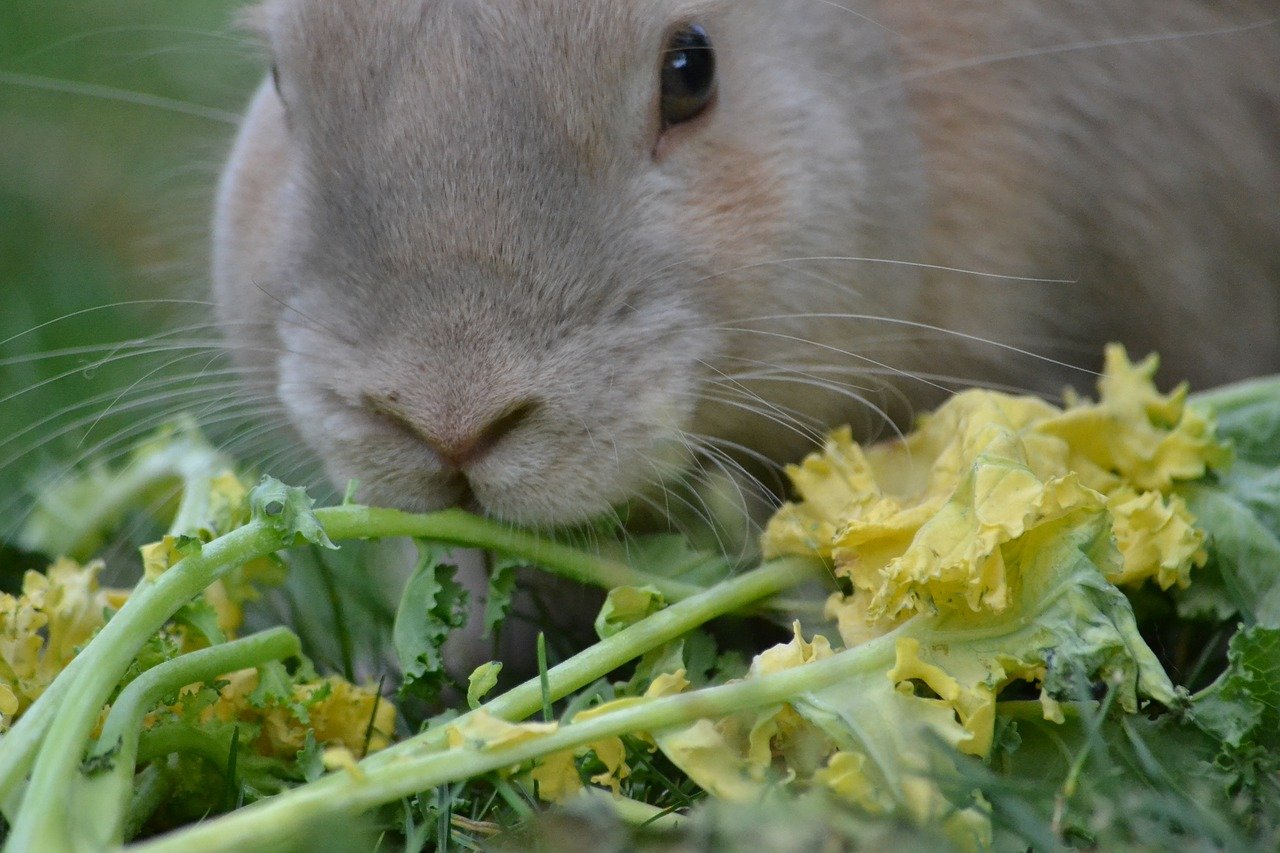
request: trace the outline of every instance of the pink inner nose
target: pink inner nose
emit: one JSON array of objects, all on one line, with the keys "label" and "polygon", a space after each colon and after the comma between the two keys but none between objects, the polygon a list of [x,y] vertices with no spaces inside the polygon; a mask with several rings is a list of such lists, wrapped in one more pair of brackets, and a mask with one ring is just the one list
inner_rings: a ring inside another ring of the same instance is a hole
[{"label": "pink inner nose", "polygon": [[393,402],[390,406],[385,402],[368,397],[370,407],[406,428],[430,448],[448,466],[456,470],[462,470],[479,460],[504,438],[529,419],[541,405],[535,401],[523,401],[512,406],[479,428],[469,428],[471,424],[445,423],[438,426],[425,424],[417,420]]}]

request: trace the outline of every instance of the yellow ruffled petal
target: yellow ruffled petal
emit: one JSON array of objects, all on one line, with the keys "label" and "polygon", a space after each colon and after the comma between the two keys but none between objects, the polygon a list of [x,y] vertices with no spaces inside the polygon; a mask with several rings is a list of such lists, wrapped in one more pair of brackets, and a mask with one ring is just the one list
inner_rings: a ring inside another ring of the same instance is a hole
[{"label": "yellow ruffled petal", "polygon": [[892,798],[886,798],[875,783],[864,770],[867,759],[863,753],[850,751],[837,751],[831,755],[826,766],[814,773],[814,781],[828,788],[839,796],[872,814],[884,814],[893,808]]},{"label": "yellow ruffled petal", "polygon": [[591,780],[594,784],[610,787],[615,794],[620,794],[620,783],[631,775],[630,766],[625,762],[626,754],[625,746],[619,737],[612,737],[590,743],[588,747],[605,766],[605,771],[592,776]]},{"label": "yellow ruffled petal", "polygon": [[155,581],[167,570],[183,558],[178,549],[176,536],[165,535],[161,540],[144,545],[140,549],[146,580]]},{"label": "yellow ruffled petal", "polygon": [[1138,492],[1126,487],[1116,491],[1108,499],[1116,542],[1123,558],[1123,573],[1110,578],[1115,584],[1134,584],[1153,578],[1164,590],[1173,586],[1186,587],[1191,583],[1190,573],[1193,566],[1203,566],[1207,559],[1204,533],[1195,527],[1195,521],[1184,501],[1176,495],[1165,497],[1157,492]]},{"label": "yellow ruffled petal", "polygon": [[487,751],[506,748],[555,733],[559,727],[557,723],[512,723],[496,717],[482,709],[471,714],[462,721],[450,726],[446,730],[449,746],[453,748],[465,747]]},{"label": "yellow ruffled petal", "polygon": [[323,764],[327,770],[344,770],[357,779],[366,778],[359,766],[357,758],[350,750],[344,747],[333,747],[324,750],[322,757]]},{"label": "yellow ruffled petal", "polygon": [[880,497],[875,480],[861,447],[853,441],[851,429],[845,426],[831,434],[821,452],[809,456],[799,465],[788,466],[787,473],[803,501],[784,506],[769,523],[762,538],[762,546],[766,558],[790,554],[816,554],[823,557],[830,557],[834,536],[843,519],[856,515]]},{"label": "yellow ruffled petal", "polygon": [[0,716],[10,719],[16,716],[21,708],[21,703],[18,697],[9,684],[0,683]]},{"label": "yellow ruffled petal", "polygon": [[994,735],[995,707],[995,690],[982,683],[964,684],[940,667],[923,661],[920,656],[920,644],[915,638],[903,638],[896,644],[897,658],[895,666],[887,675],[899,690],[914,696],[914,689],[910,682],[918,681],[925,685],[939,698],[935,701],[951,706],[968,736],[956,745],[962,752],[983,757],[989,753]]},{"label": "yellow ruffled petal", "polygon": [[1155,358],[1132,365],[1121,347],[1109,347],[1098,403],[1070,395],[1066,412],[1038,399],[977,390],[960,393],[924,419],[905,439],[859,449],[847,428],[833,433],[822,451],[790,469],[800,500],[784,507],[767,528],[762,542],[768,555],[815,554],[832,559],[837,573],[853,581],[854,596],[832,598],[826,606],[848,644],[862,642],[916,612],[1000,613],[1008,606],[1016,578],[1010,578],[1002,549],[1030,530],[1081,509],[1106,506],[1125,568],[1114,581],[1125,584],[1151,578],[1165,587],[1187,584],[1191,567],[1204,563],[1203,537],[1182,500],[1167,493],[1175,482],[1197,478],[1228,460],[1227,450],[1214,438],[1212,421],[1186,402],[1185,388],[1163,396],[1154,388]]},{"label": "yellow ruffled petal", "polygon": [[1158,394],[1153,381],[1160,361],[1153,355],[1134,365],[1122,347],[1114,345],[1107,347],[1104,373],[1099,382],[1100,400],[1096,403],[1074,397],[1068,410],[1038,427],[1042,432],[1063,438],[1072,447],[1071,468],[1081,472],[1089,486],[1106,493],[1127,484],[1139,490],[1169,491],[1174,482],[1200,479],[1210,467],[1221,467],[1229,460],[1229,451],[1215,438],[1212,419],[1186,403],[1187,389],[1184,383],[1168,395]]},{"label": "yellow ruffled petal", "polygon": [[762,794],[763,786],[758,781],[749,761],[735,745],[731,744],[711,720],[701,720],[688,727],[654,734],[662,751],[697,784],[713,796],[735,802],[748,802],[756,800]]},{"label": "yellow ruffled petal", "polygon": [[684,692],[690,686],[690,682],[687,680],[685,670],[681,669],[674,673],[660,675],[653,680],[645,694],[645,698],[659,698]]},{"label": "yellow ruffled petal", "polygon": [[529,775],[531,780],[535,783],[538,796],[545,802],[564,803],[581,792],[584,786],[576,765],[573,752],[567,751],[550,754],[540,759]]},{"label": "yellow ruffled petal", "polygon": [[812,641],[807,641],[803,638],[800,621],[794,621],[793,626],[793,641],[775,646],[761,653],[754,658],[750,668],[750,674],[754,677],[776,673],[829,657],[833,654],[829,641],[823,635],[815,635]]}]

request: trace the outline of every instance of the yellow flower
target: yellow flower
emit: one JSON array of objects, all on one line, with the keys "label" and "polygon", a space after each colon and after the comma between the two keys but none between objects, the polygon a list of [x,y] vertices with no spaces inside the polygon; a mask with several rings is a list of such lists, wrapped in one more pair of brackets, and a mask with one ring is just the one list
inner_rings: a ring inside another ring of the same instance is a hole
[{"label": "yellow flower", "polygon": [[761,541],[766,555],[815,554],[833,560],[837,572],[853,581],[852,596],[833,595],[826,607],[848,645],[867,640],[917,612],[1001,613],[1008,605],[1017,579],[1009,576],[1004,549],[1030,531],[1078,512],[1106,511],[1124,567],[1110,579],[1116,583],[1137,583],[1152,577],[1164,587],[1187,584],[1191,567],[1204,563],[1203,538],[1185,504],[1169,492],[1176,482],[1203,477],[1208,469],[1228,462],[1227,450],[1214,438],[1212,420],[1186,403],[1185,387],[1163,396],[1154,388],[1155,358],[1133,365],[1119,346],[1108,347],[1098,403],[1072,396],[1065,412],[1041,400],[975,389],[953,397],[902,440],[859,449],[847,428],[833,432],[822,451],[788,470],[800,501],[784,506],[770,522]]},{"label": "yellow flower", "polygon": [[853,441],[851,428],[844,427],[832,432],[820,453],[810,455],[799,465],[788,466],[787,473],[803,501],[784,505],[770,522],[764,538],[765,557],[770,558],[786,554],[813,553],[830,558],[834,535],[844,519],[858,516],[881,498],[878,486],[861,448]]},{"label": "yellow flower", "polygon": [[123,598],[118,591],[100,588],[97,578],[104,565],[98,561],[83,566],[69,559],[60,559],[43,572],[26,572],[21,595],[0,594],[0,731],[5,729],[40,696],[54,679],[104,624],[108,612],[117,608]]},{"label": "yellow flower", "polygon": [[393,703],[378,695],[376,688],[356,686],[336,676],[293,687],[292,702],[305,706],[308,722],[303,722],[289,704],[271,704],[262,709],[250,703],[250,697],[259,685],[259,674],[255,668],[228,674],[218,700],[204,712],[205,717],[225,721],[238,720],[261,725],[261,732],[253,747],[263,755],[290,759],[306,745],[308,731],[313,730],[316,743],[331,748],[342,748],[357,756],[364,756],[366,735],[369,753],[389,746],[394,733],[396,708]]},{"label": "yellow flower", "polygon": [[541,758],[529,775],[531,780],[536,783],[538,796],[544,801],[556,803],[563,803],[580,793],[584,787],[575,762],[574,753],[570,751],[561,751]]},{"label": "yellow flower", "polygon": [[1089,486],[1107,493],[1125,483],[1139,490],[1167,492],[1175,481],[1200,479],[1209,467],[1222,467],[1229,459],[1229,452],[1214,436],[1214,422],[1202,412],[1186,404],[1187,387],[1184,383],[1168,395],[1159,395],[1153,381],[1160,361],[1153,355],[1133,366],[1121,346],[1107,347],[1104,372],[1099,382],[1100,402],[1093,403],[1069,393],[1067,410],[1038,427],[1042,432],[1063,438],[1071,447],[1071,468],[1080,472]]},{"label": "yellow flower", "polygon": [[800,622],[796,620],[793,624],[793,639],[789,643],[777,645],[759,654],[753,659],[749,672],[750,676],[757,677],[776,673],[830,657],[834,653],[827,638],[821,635],[815,635],[812,641],[806,641],[802,635]]},{"label": "yellow flower", "polygon": [[512,723],[497,717],[482,709],[468,715],[463,720],[447,728],[447,738],[450,748],[471,748],[481,750],[493,750],[507,748],[529,740],[543,737],[555,733],[559,727],[557,723]]},{"label": "yellow flower", "polygon": [[1110,579],[1117,584],[1133,584],[1152,577],[1164,590],[1173,586],[1186,587],[1191,583],[1190,570],[1193,565],[1202,566],[1208,558],[1204,548],[1205,534],[1195,527],[1195,520],[1182,498],[1176,495],[1164,496],[1157,492],[1137,492],[1126,486],[1114,491],[1108,498],[1114,534],[1123,558],[1123,573]]}]

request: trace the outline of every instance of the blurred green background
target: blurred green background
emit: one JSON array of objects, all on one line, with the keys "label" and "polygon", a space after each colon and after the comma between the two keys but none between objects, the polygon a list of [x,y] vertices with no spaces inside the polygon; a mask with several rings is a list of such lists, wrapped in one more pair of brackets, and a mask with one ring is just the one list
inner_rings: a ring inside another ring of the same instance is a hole
[{"label": "blurred green background", "polygon": [[0,4],[0,529],[13,526],[16,496],[34,476],[94,449],[111,451],[197,397],[182,394],[188,373],[216,377],[227,365],[204,350],[156,350],[163,346],[214,341],[208,329],[163,337],[151,345],[138,343],[179,327],[213,319],[209,307],[168,303],[121,305],[152,299],[205,299],[208,221],[218,169],[235,129],[234,120],[264,69],[258,48],[233,26],[237,2],[222,0],[3,0]]},{"label": "blurred green background", "polygon": [[[0,587],[20,584],[20,569],[42,567],[42,561],[10,547],[31,506],[31,494],[86,460],[113,460],[178,412],[193,412],[215,440],[232,442],[232,452],[264,466],[272,464],[253,441],[262,431],[232,410],[230,365],[217,346],[212,310],[207,301],[208,230],[216,181],[240,113],[265,70],[262,51],[234,25],[236,10],[251,0],[0,0]],[[386,669],[388,614],[361,566],[370,561],[357,546],[339,555],[296,553],[288,587],[270,595],[253,621],[292,624],[320,668],[376,680]],[[104,555],[129,579],[136,570],[134,545],[160,534],[158,522],[140,515]],[[287,465],[271,471],[287,478]]]}]

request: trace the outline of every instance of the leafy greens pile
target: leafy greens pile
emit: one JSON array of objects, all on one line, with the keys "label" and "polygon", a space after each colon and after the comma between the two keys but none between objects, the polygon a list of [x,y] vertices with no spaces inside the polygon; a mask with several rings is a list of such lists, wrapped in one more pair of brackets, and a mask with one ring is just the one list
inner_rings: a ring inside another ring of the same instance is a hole
[{"label": "leafy greens pile", "polygon": [[[677,836],[706,847],[759,846],[800,813],[812,821],[784,838],[878,844],[891,834],[964,849],[1114,845],[1230,847],[1280,842],[1280,380],[1262,380],[1194,397],[1156,392],[1154,358],[1135,365],[1112,347],[1096,401],[1071,397],[1065,407],[981,390],[957,394],[901,441],[862,448],[843,430],[791,473],[798,500],[780,509],[763,536],[766,564],[741,573],[668,537],[584,549],[453,510],[422,516],[349,504],[316,510],[304,492],[267,479],[253,489],[188,425],[156,438],[120,470],[97,469],[44,494],[22,544],[29,551],[87,559],[128,512],[181,487],[169,532],[143,550],[144,575],[132,592],[98,588],[99,564],[59,559],[0,604],[0,797],[10,850],[104,849],[125,844],[159,850],[304,847],[321,832],[354,833],[370,847],[394,840],[409,849],[537,840],[543,801],[633,847]],[[404,677],[396,704],[371,685],[317,672],[296,636],[281,627],[236,639],[261,585],[281,582],[279,552],[389,536],[417,538],[421,556],[389,633]],[[466,706],[421,720],[450,696],[443,646],[466,619],[466,592],[454,577],[449,547],[480,548],[495,554],[483,622],[493,632],[509,617],[517,566],[530,565],[611,590],[595,625],[601,641],[552,665],[540,637],[538,677],[504,691],[498,662],[455,682]],[[791,639],[745,658],[705,627],[718,616],[766,613],[785,623],[792,604],[779,595],[817,581],[827,584],[824,620],[794,622]]]}]

